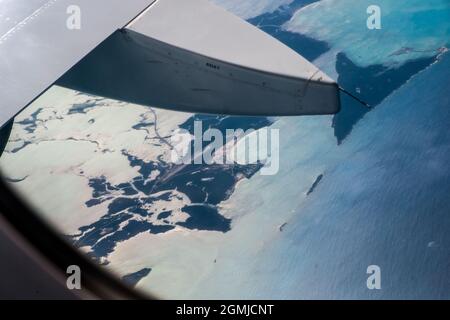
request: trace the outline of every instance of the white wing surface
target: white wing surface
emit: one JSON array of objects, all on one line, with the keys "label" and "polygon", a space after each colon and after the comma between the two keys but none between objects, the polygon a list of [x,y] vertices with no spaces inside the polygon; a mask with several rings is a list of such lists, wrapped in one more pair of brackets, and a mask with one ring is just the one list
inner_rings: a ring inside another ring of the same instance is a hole
[{"label": "white wing surface", "polygon": [[[62,75],[111,34],[126,25],[141,12],[147,8],[155,0],[134,0],[130,1],[116,0],[0,0],[0,127],[15,115],[50,86]],[[80,29],[68,29],[68,22],[75,6],[80,9]]]}]

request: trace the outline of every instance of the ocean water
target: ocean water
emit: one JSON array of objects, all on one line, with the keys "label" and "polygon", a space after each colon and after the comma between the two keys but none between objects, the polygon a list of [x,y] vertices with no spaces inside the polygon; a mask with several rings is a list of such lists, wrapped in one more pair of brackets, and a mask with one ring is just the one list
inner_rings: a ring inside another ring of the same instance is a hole
[{"label": "ocean water", "polygon": [[[258,246],[249,245],[244,236],[240,236],[240,241],[224,244],[225,257],[239,245],[240,259],[230,259],[230,264],[222,264],[196,289],[196,297],[284,298],[357,299],[375,299],[384,298],[405,299],[427,298],[450,299],[450,239],[448,231],[450,227],[450,170],[448,164],[450,149],[448,125],[450,120],[449,77],[450,56],[444,55],[440,61],[418,75],[389,97],[374,111],[368,114],[356,127],[346,142],[332,151],[335,155],[320,159],[324,154],[305,148],[305,141],[299,138],[298,143],[283,147],[286,158],[304,158],[303,152],[312,153],[306,165],[303,161],[291,163],[284,162],[283,171],[268,183],[258,178],[250,180],[228,206],[239,211],[255,210],[259,214],[252,222],[260,228],[266,219],[284,217],[283,231],[266,230],[251,239],[253,243],[264,242]],[[368,265],[380,265],[382,277],[382,290],[368,290],[366,286]],[[310,172],[321,167],[323,177],[310,195],[306,195],[301,187],[308,178],[306,171]],[[262,192],[271,200],[258,205],[242,199],[259,199]],[[330,150],[330,146],[321,145],[317,139],[307,139],[317,148]],[[297,195],[292,194],[289,189],[297,190]],[[288,125],[280,120],[280,127]]]}]

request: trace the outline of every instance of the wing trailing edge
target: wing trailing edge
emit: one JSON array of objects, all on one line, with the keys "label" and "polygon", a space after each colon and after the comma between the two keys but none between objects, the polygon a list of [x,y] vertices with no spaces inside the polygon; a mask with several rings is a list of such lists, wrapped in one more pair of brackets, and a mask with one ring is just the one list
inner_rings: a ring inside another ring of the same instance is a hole
[{"label": "wing trailing edge", "polygon": [[319,69],[289,48],[255,27],[205,0],[158,0],[123,29],[113,34],[58,80],[57,84],[85,92],[134,103],[190,112],[241,115],[263,115],[267,116],[332,114],[339,111],[339,86]]}]

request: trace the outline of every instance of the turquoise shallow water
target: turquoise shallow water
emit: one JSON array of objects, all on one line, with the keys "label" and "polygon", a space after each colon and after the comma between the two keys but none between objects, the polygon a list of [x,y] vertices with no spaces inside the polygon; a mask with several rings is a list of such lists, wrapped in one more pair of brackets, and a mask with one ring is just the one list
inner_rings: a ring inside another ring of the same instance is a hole
[{"label": "turquoise shallow water", "polygon": [[408,1],[402,0],[398,1],[386,0],[377,1],[376,4],[380,9],[381,30],[371,30],[367,28],[367,20],[369,16],[366,11],[369,6],[374,4],[373,1],[365,0],[356,1],[346,0],[321,0],[295,13],[290,20],[283,25],[283,29],[308,35],[317,40],[326,41],[331,47],[343,50],[352,61],[359,65],[364,66],[376,64],[398,65],[408,60],[433,56],[439,48],[450,45],[450,3],[445,0],[433,0],[429,1],[417,0]]}]

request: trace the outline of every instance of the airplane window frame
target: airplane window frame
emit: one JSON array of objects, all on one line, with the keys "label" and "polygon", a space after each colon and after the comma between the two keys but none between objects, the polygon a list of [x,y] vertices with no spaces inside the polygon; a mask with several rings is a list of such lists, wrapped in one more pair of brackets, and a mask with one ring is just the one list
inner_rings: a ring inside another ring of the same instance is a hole
[{"label": "airplane window frame", "polygon": [[[0,171],[0,214],[7,221],[6,229],[13,229],[8,234],[17,234],[25,240],[27,245],[54,268],[48,268],[54,270],[47,270],[50,274],[56,271],[60,277],[67,277],[66,271],[68,266],[73,265],[79,266],[82,276],[82,286],[81,290],[76,290],[75,295],[82,299],[125,299],[134,300],[155,299],[155,297],[145,294],[138,290],[130,287],[123,282],[111,273],[97,265],[82,253],[65,240],[47,223],[36,214],[32,208],[13,191],[4,180]],[[13,236],[11,240],[15,242],[21,241]]]}]

